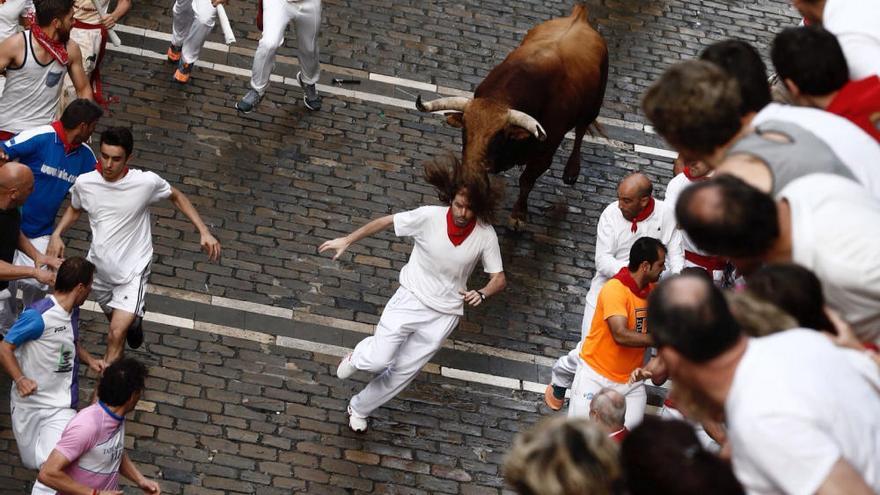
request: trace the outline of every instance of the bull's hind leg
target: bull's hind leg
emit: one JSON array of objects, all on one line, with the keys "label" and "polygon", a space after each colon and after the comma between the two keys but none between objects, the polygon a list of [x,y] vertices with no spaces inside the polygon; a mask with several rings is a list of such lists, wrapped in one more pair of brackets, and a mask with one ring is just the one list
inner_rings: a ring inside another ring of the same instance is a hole
[{"label": "bull's hind leg", "polygon": [[576,183],[580,174],[581,166],[581,146],[588,124],[580,125],[575,128],[574,145],[572,152],[566,164],[563,175],[563,182],[568,185],[572,185]]}]

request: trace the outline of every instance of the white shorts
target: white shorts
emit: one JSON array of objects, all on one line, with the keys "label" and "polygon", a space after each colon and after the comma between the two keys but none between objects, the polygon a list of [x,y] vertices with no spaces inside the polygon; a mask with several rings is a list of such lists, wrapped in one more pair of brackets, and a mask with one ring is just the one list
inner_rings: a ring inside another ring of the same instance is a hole
[{"label": "white shorts", "polygon": [[41,408],[13,405],[11,415],[13,433],[19,449],[23,465],[30,469],[39,469],[55,447],[69,421],[75,416],[76,410],[69,408]]},{"label": "white shorts", "polygon": [[100,273],[95,273],[91,294],[93,298],[101,307],[105,313],[111,313],[115,308],[142,317],[144,313],[144,301],[150,269],[149,264],[140,275],[135,276],[130,282],[118,285],[111,284],[101,279]]},{"label": "white shorts", "polygon": [[644,382],[640,381],[632,384],[620,383],[611,380],[593,370],[587,363],[580,359],[571,390],[568,413],[569,417],[589,417],[590,404],[594,395],[600,391],[604,386],[616,391],[623,395],[626,401],[625,426],[631,430],[642,422],[647,403],[647,394]]},{"label": "white shorts", "polygon": [[[18,289],[25,290],[30,289],[43,292],[44,294],[50,290],[48,286],[37,281],[36,279],[24,279],[16,280],[15,283]],[[20,250],[16,250],[15,253],[13,263],[16,266],[34,267],[34,261],[28,256]],[[34,248],[41,253],[45,254],[51,235],[46,235],[40,237],[29,239]]]}]

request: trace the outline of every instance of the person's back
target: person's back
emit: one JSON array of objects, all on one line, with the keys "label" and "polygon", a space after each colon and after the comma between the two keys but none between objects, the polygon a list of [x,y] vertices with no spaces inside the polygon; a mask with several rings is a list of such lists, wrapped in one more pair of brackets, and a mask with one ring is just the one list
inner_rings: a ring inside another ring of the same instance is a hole
[{"label": "person's back", "polygon": [[812,330],[796,329],[749,340],[747,350],[738,366],[725,404],[735,471],[739,480],[753,493],[815,493],[839,458],[846,459],[874,490],[880,490],[880,379],[876,365],[862,353],[837,347],[826,337]]},{"label": "person's back", "polygon": [[880,75],[880,4],[875,0],[826,0],[822,21],[823,26],[829,31],[837,36],[847,60],[850,73],[850,79],[857,80],[873,75]]}]

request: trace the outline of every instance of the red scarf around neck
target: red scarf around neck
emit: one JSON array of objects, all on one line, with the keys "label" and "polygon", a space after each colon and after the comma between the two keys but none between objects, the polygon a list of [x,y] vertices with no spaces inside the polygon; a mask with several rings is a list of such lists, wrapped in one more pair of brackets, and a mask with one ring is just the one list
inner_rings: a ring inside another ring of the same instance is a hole
[{"label": "red scarf around neck", "polygon": [[706,180],[709,179],[708,174],[701,176],[694,176],[691,174],[690,167],[686,166],[685,166],[683,170],[683,173],[689,181],[693,182]]},{"label": "red scarf around neck", "polygon": [[40,27],[34,19],[30,19],[31,26],[30,28],[33,39],[51,55],[53,59],[66,66],[69,64],[69,58],[65,43],[50,38]]},{"label": "red scarf around neck", "polygon": [[647,299],[650,293],[653,288],[653,284],[649,284],[644,288],[640,289],[629,271],[628,267],[623,267],[613,278],[618,280],[632,292],[636,296],[642,299]]},{"label": "red scarf around neck", "polygon": [[643,221],[647,218],[653,213],[655,205],[655,199],[651,196],[648,203],[644,209],[632,220],[631,228],[631,232],[635,233],[638,227],[637,223]]},{"label": "red scarf around neck", "polygon": [[466,239],[474,229],[476,224],[476,218],[472,219],[466,226],[462,227],[456,226],[454,220],[451,209],[451,206],[448,210],[446,218],[447,220],[447,232],[450,240],[454,246],[458,246],[466,240]]},{"label": "red scarf around neck", "polygon": [[56,120],[51,123],[52,127],[61,141],[64,147],[65,154],[68,154],[78,147],[79,145],[73,146],[69,141],[65,130],[61,122]]}]

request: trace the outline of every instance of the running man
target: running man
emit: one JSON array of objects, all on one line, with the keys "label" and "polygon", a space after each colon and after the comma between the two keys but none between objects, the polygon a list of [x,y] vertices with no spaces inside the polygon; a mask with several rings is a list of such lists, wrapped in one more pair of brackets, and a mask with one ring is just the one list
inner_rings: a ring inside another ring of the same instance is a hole
[{"label": "running man", "polygon": [[226,0],[176,0],[173,9],[172,38],[167,53],[167,59],[178,66],[173,76],[173,80],[184,85],[189,81],[192,69],[208,36],[214,27],[217,19],[217,5],[226,3]]},{"label": "running man", "polygon": [[88,213],[92,236],[88,257],[97,267],[93,289],[96,300],[111,320],[104,361],[109,364],[122,357],[124,340],[135,350],[144,342],[141,321],[144,311],[144,298],[153,252],[149,206],[163,199],[170,199],[174,206],[189,219],[201,235],[200,245],[211,261],[219,261],[221,245],[213,236],[188,198],[155,173],[129,168],[133,150],[133,138],[129,128],[113,127],[104,131],[101,137],[99,168],[95,171],[79,176],[71,189],[71,202],[52,234],[47,252],[61,257],[65,248],[61,236],[84,212]]},{"label": "running man", "polygon": [[[449,206],[428,206],[375,219],[347,236],[324,242],[318,252],[334,251],[336,260],[352,243],[393,226],[395,235],[413,237],[414,246],[408,262],[400,272],[400,287],[386,305],[374,335],[363,340],[339,364],[336,375],[343,380],[359,370],[378,374],[363,390],[352,398],[348,406],[349,426],[355,433],[367,430],[367,419],[372,412],[402,391],[440,348],[447,337],[456,327],[463,312],[464,303],[475,306],[504,289],[506,283],[498,241],[491,223],[497,197],[491,190],[467,182],[449,169],[433,164],[426,168],[426,180],[438,189],[440,197]],[[480,289],[467,290],[467,281],[479,260],[489,277],[488,283]]]}]

